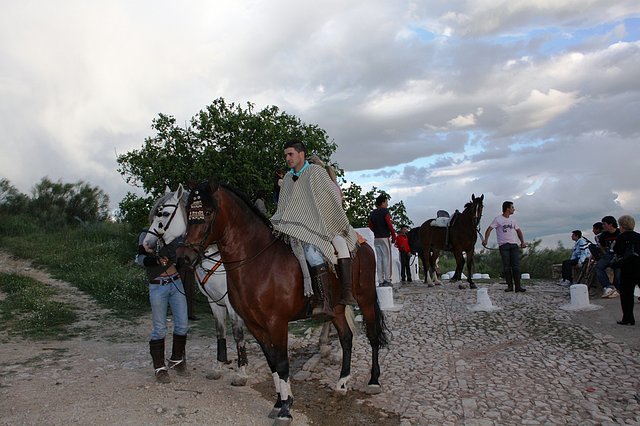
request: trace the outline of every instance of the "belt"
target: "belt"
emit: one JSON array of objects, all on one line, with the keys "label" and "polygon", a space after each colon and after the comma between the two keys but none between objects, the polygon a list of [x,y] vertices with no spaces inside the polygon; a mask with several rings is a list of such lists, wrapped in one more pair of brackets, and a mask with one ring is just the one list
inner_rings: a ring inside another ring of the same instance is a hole
[{"label": "belt", "polygon": [[170,276],[158,277],[150,281],[151,284],[157,284],[164,285],[174,281],[180,278],[179,274],[177,273],[174,274]]}]

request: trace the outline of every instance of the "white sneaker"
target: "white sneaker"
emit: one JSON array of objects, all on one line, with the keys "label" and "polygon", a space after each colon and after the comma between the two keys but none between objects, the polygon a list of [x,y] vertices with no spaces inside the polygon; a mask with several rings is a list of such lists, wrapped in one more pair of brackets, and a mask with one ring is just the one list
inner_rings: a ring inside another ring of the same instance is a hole
[{"label": "white sneaker", "polygon": [[610,293],[611,294],[606,297],[609,298],[614,298],[619,297],[619,291],[618,293],[617,289],[615,289]]},{"label": "white sneaker", "polygon": [[615,291],[614,287],[606,287],[603,291],[601,298],[609,298],[614,291]]}]

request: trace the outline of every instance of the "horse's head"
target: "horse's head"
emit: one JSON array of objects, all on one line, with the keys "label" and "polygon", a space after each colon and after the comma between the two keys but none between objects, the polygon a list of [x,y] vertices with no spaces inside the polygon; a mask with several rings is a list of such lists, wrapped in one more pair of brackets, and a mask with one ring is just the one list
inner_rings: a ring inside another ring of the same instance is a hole
[{"label": "horse's head", "polygon": [[198,183],[190,192],[187,205],[188,217],[188,224],[183,246],[178,249],[178,256],[182,258],[190,264],[195,264],[199,258],[203,256],[205,251],[210,245],[214,244],[218,237],[215,228],[215,221],[218,211],[218,202],[215,196],[219,186],[218,182],[213,179]]},{"label": "horse's head", "polygon": [[472,199],[471,204],[473,209],[472,214],[474,226],[479,227],[483,211],[483,205],[484,193],[480,197],[476,197],[472,193]]},{"label": "horse's head", "polygon": [[167,188],[166,193],[156,201],[149,215],[149,219],[151,223],[148,231],[143,243],[146,247],[155,247],[159,239],[165,244],[169,244],[177,238],[181,237],[185,234],[187,226],[187,221],[185,205],[187,194],[180,183],[176,191],[172,192]]}]

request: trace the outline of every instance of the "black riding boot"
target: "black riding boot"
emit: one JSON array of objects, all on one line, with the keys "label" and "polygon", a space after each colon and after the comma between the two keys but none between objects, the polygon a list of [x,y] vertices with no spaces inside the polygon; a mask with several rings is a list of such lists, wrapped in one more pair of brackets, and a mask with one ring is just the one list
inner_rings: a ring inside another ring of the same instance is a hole
[{"label": "black riding boot", "polygon": [[169,368],[175,370],[177,374],[183,376],[188,374],[186,367],[185,347],[186,345],[187,335],[181,335],[173,334],[172,354],[169,360]]},{"label": "black riding boot", "polygon": [[514,274],[513,278],[515,285],[515,292],[524,292],[527,290],[521,287],[521,276],[519,272],[516,274]]},{"label": "black riding boot", "polygon": [[505,277],[507,285],[507,287],[505,290],[505,292],[511,292],[514,290],[513,285],[513,278],[512,274],[510,270],[505,270]]},{"label": "black riding boot", "polygon": [[331,293],[329,283],[329,278],[328,269],[326,264],[321,265],[310,268],[310,272],[314,293],[316,295],[315,302],[315,306],[312,312],[312,318],[319,319],[325,321],[333,319],[334,315],[331,300]]},{"label": "black riding boot", "polygon": [[170,383],[170,378],[167,369],[165,365],[165,343],[164,339],[158,339],[149,341],[150,353],[152,357],[153,365],[155,370],[155,374],[156,380],[160,383]]},{"label": "black riding boot", "polygon": [[339,258],[337,268],[338,277],[341,283],[342,287],[342,297],[339,304],[356,306],[358,302],[353,298],[352,289],[352,258]]}]

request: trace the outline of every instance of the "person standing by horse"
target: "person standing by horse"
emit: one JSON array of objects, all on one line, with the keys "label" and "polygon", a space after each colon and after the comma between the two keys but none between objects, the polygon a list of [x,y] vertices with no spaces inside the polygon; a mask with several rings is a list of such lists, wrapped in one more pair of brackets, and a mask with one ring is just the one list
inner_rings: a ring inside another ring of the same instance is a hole
[{"label": "person standing by horse", "polygon": [[515,211],[514,203],[510,201],[505,201],[502,205],[502,215],[497,216],[487,228],[482,243],[483,247],[487,247],[489,237],[493,229],[496,229],[496,234],[503,267],[503,271],[507,284],[506,292],[514,291],[514,283],[515,285],[515,292],[523,292],[527,291],[521,285],[520,262],[520,253],[519,249],[526,247],[523,234],[515,219],[511,217]]},{"label": "person standing by horse", "polygon": [[400,230],[397,236],[396,241],[396,247],[398,248],[401,268],[401,281],[413,282],[412,281],[410,264],[410,260],[411,250],[409,245],[408,234],[409,228],[403,225]]},{"label": "person standing by horse", "polygon": [[[176,251],[181,239],[175,238],[169,243],[165,243],[165,239],[156,235],[158,231],[146,230],[140,234],[136,261],[139,265],[144,266],[149,284],[149,296],[152,313],[152,328],[149,344],[156,380],[161,383],[171,383],[167,368],[173,369],[180,375],[187,375],[185,356],[185,349],[188,330],[188,308],[183,283],[176,267]],[[172,354],[169,360],[168,368],[165,364],[165,339],[167,332],[167,310],[170,305],[173,316],[173,333]],[[150,223],[164,219],[170,214],[164,211],[163,205],[173,193],[167,193],[156,202],[149,216]],[[164,223],[159,227],[168,230],[170,223]],[[178,203],[172,205],[177,211]],[[183,233],[186,226],[186,221],[183,226]],[[182,193],[182,186],[177,192]]]},{"label": "person standing by horse", "polygon": [[[376,207],[370,215],[368,222],[368,227],[374,232],[374,246],[376,253],[377,274],[381,286],[391,286],[392,262],[391,244],[395,243],[396,235],[391,219],[388,208],[388,199],[386,195],[382,194],[376,198],[375,205]],[[388,240],[391,236],[391,242]]]},{"label": "person standing by horse", "polygon": [[[352,293],[352,254],[356,249],[357,237],[355,231],[348,221],[338,192],[333,181],[323,167],[309,163],[306,159],[306,147],[303,142],[294,138],[284,145],[285,159],[290,169],[284,176],[276,212],[271,219],[275,231],[288,236],[291,246],[299,261],[304,274],[309,263],[311,280],[316,284],[316,301],[323,308],[315,307],[312,315],[317,318],[328,319],[334,317],[332,300],[330,300],[330,283],[328,274],[333,264],[337,262],[337,274],[342,286],[342,297],[338,304],[355,305]],[[305,295],[312,294],[305,288]],[[305,255],[299,255],[300,247]]]}]

